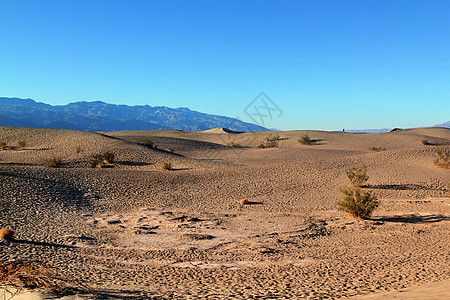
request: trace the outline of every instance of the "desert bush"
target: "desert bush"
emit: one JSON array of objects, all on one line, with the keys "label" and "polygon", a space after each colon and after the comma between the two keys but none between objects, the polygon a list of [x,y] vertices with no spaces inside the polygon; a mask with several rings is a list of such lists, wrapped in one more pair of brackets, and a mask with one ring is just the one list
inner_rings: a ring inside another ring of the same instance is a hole
[{"label": "desert bush", "polygon": [[114,163],[115,158],[115,154],[112,152],[108,151],[104,153],[103,153],[101,157],[103,162],[107,164],[111,164]]},{"label": "desert bush", "polygon": [[378,207],[380,203],[377,199],[376,195],[372,194],[372,191],[362,191],[360,188],[357,187],[353,188],[349,188],[341,189],[341,191],[344,195],[344,199],[336,203],[339,210],[344,211],[349,213],[353,216],[359,218],[365,218],[370,216],[374,210]]},{"label": "desert bush", "polygon": [[156,146],[153,141],[152,141],[148,139],[141,141],[140,144],[146,146],[150,148],[152,148],[156,147]]},{"label": "desert bush", "polygon": [[353,186],[358,187],[362,187],[364,184],[369,178],[370,177],[366,174],[367,172],[367,168],[368,167],[364,166],[360,168],[353,168],[349,170],[346,171],[346,174]]},{"label": "desert bush", "polygon": [[26,140],[21,140],[19,141],[18,142],[18,146],[21,148],[25,148],[27,144]]},{"label": "desert bush", "polygon": [[7,144],[4,142],[0,141],[0,150],[5,150],[7,148]]},{"label": "desert bush", "polygon": [[172,163],[168,162],[163,162],[162,169],[168,171],[173,170]]},{"label": "desert bush", "polygon": [[436,166],[445,170],[449,170],[450,169],[449,156],[449,150],[447,149],[440,149],[436,151],[437,158],[433,161]]},{"label": "desert bush", "polygon": [[241,148],[242,146],[241,144],[237,143],[236,143],[233,141],[229,143],[228,146],[235,148]]},{"label": "desert bush", "polygon": [[14,231],[10,228],[1,228],[0,231],[0,240],[4,240],[2,239],[9,240],[14,240]]},{"label": "desert bush", "polygon": [[81,146],[77,146],[75,149],[75,152],[78,156],[82,151],[83,153],[83,150]]},{"label": "desert bush", "polygon": [[425,145],[430,145],[430,144],[428,140],[422,140],[422,144]]},{"label": "desert bush", "polygon": [[386,150],[386,148],[380,147],[379,148],[375,147],[369,147],[369,151],[370,150],[377,152],[384,151]]},{"label": "desert bush", "polygon": [[311,145],[312,143],[312,141],[309,135],[305,134],[306,135],[302,135],[301,138],[297,141],[300,143],[304,145]]},{"label": "desert bush", "polygon": [[55,156],[45,160],[45,166],[49,168],[57,168],[62,166],[63,164],[63,160],[59,157],[58,157]]},{"label": "desert bush", "polygon": [[280,136],[277,134],[275,135],[271,135],[267,137],[266,138],[264,143],[257,146],[259,147],[256,148],[261,149],[277,147],[278,145],[278,141],[280,140]]},{"label": "desert bush", "polygon": [[88,164],[88,168],[92,168],[101,167],[99,168],[110,166],[114,163],[115,158],[115,154],[111,151],[107,151],[106,153],[94,155],[89,158]]},{"label": "desert bush", "polygon": [[[0,261],[0,286],[4,288],[4,297],[7,291],[11,297],[6,299],[12,299],[19,292],[25,289],[31,290],[36,289],[61,295],[69,294],[81,289],[77,285],[81,287],[82,285],[75,283],[74,280],[70,280],[61,275],[57,274],[56,270],[43,263],[38,261],[22,260],[6,261]],[[18,290],[16,292],[8,291],[8,287],[13,287]]]}]

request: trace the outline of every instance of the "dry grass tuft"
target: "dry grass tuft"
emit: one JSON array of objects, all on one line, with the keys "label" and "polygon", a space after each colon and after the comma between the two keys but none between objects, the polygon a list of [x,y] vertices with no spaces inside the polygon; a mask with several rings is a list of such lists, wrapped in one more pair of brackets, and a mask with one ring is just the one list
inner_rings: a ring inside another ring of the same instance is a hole
[{"label": "dry grass tuft", "polygon": [[0,150],[4,150],[7,149],[7,144],[5,142],[1,141],[0,142]]},{"label": "dry grass tuft", "polygon": [[1,228],[0,231],[0,240],[14,240],[14,230],[10,228]]}]

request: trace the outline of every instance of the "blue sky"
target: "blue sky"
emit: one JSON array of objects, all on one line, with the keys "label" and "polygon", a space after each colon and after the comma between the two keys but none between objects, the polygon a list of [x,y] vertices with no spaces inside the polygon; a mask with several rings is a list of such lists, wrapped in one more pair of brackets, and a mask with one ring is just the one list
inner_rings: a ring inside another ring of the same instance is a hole
[{"label": "blue sky", "polygon": [[131,0],[51,1],[0,0],[0,96],[30,98],[53,105],[79,101],[103,101],[116,104],[186,107],[203,112],[241,118],[250,121],[244,112],[245,107],[263,90],[284,113],[265,122],[265,126],[283,129],[317,129],[328,130],[429,126],[450,120],[450,1],[378,1],[261,1],[212,1],[135,1]]}]

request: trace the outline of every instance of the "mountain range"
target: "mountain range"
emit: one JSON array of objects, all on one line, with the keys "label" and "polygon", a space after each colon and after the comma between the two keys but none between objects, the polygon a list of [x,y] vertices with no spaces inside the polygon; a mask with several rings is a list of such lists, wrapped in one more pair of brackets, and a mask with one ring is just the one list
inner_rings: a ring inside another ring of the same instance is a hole
[{"label": "mountain range", "polygon": [[267,131],[267,128],[233,118],[197,112],[184,107],[176,108],[171,108],[163,106],[133,106],[110,104],[98,101],[94,102],[77,102],[64,105],[53,106],[30,99],[10,98],[0,97],[0,126],[28,127],[68,129],[91,131],[149,130],[170,129],[189,131],[201,131],[221,127],[240,132],[259,131]]},{"label": "mountain range", "polygon": [[[163,106],[152,106],[146,105],[134,106],[110,104],[101,101],[89,102],[84,101],[54,106],[28,99],[0,97],[0,126],[49,128],[66,129],[93,131],[149,130],[170,129],[189,131],[202,131],[217,128],[226,128],[233,131],[242,132],[275,130],[233,118],[197,112],[184,107],[176,108],[171,108]],[[373,133],[386,132],[391,129],[345,130],[349,132],[358,132]],[[450,121],[433,126],[450,128]]]}]

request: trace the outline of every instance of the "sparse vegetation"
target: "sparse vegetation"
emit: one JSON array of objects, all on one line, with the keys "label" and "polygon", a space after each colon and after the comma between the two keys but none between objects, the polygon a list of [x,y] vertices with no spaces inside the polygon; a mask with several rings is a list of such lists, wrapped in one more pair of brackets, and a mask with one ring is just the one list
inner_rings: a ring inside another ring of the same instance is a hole
[{"label": "sparse vegetation", "polygon": [[241,144],[237,143],[236,143],[233,141],[229,143],[228,146],[230,147],[237,148],[241,148],[242,146]]},{"label": "sparse vegetation", "polygon": [[21,148],[25,148],[27,144],[27,141],[25,140],[22,140],[18,141],[18,146]]},{"label": "sparse vegetation", "polygon": [[58,157],[55,156],[45,160],[45,166],[49,168],[57,168],[62,167],[63,163],[63,160],[59,157]]},{"label": "sparse vegetation", "polygon": [[272,135],[268,137],[265,139],[265,143],[263,143],[257,146],[258,149],[273,148],[278,146],[278,142],[280,139],[280,137],[277,133],[276,135]]},{"label": "sparse vegetation", "polygon": [[[54,269],[39,261],[19,260],[13,261],[0,261],[0,287],[4,288],[4,296],[10,297],[4,299],[11,299],[20,292],[25,289],[31,290],[36,289],[61,295],[72,293],[77,289],[72,282],[57,274]],[[14,292],[7,289],[13,287],[16,291]]]},{"label": "sparse vegetation", "polygon": [[369,150],[377,152],[384,151],[387,149],[383,147],[376,148],[378,147],[369,147]]},{"label": "sparse vegetation", "polygon": [[372,191],[362,191],[358,186],[353,188],[349,188],[341,189],[341,191],[344,195],[344,199],[338,202],[337,205],[338,209],[349,213],[353,216],[357,218],[366,218],[370,216],[380,203],[377,199],[376,195],[372,194]]},{"label": "sparse vegetation", "polygon": [[349,170],[346,171],[347,176],[354,187],[362,187],[364,184],[369,178],[370,177],[366,174],[367,172],[367,168],[368,167],[364,166],[360,168],[353,168]]},{"label": "sparse vegetation", "polygon": [[10,228],[1,228],[0,231],[0,240],[14,240],[14,231]]},{"label": "sparse vegetation", "polygon": [[300,143],[304,145],[311,145],[312,143],[312,141],[309,135],[305,134],[306,135],[302,135],[301,138],[297,141]]},{"label": "sparse vegetation", "polygon": [[82,153],[84,151],[82,147],[81,146],[77,146],[75,149],[75,153],[78,155]]},{"label": "sparse vegetation", "polygon": [[447,149],[440,149],[436,151],[437,158],[433,161],[436,166],[445,170],[449,170],[450,169],[449,156],[449,150]]},{"label": "sparse vegetation", "polygon": [[110,151],[108,151],[102,154],[98,154],[90,157],[88,163],[88,168],[94,168],[98,167],[102,168],[104,167],[111,166],[114,162],[115,158],[115,154]]},{"label": "sparse vegetation", "polygon": [[430,144],[428,140],[422,140],[422,144],[425,145],[430,145]]},{"label": "sparse vegetation", "polygon": [[146,146],[150,148],[155,148],[156,146],[153,141],[152,141],[148,139],[141,141],[140,144]]},{"label": "sparse vegetation", "polygon": [[1,141],[0,142],[0,150],[5,150],[7,148],[7,144],[5,142]]},{"label": "sparse vegetation", "polygon": [[168,171],[169,171],[173,170],[172,163],[168,162],[163,162],[162,169]]}]

